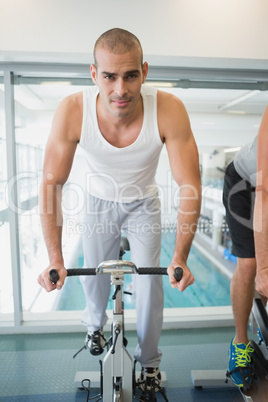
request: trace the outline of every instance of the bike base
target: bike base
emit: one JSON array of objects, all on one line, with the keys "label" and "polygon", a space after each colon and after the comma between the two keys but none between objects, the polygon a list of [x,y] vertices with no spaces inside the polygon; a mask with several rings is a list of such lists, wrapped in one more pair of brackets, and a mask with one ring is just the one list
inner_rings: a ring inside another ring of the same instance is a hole
[{"label": "bike base", "polygon": [[245,395],[242,390],[238,387],[230,380],[226,383],[226,370],[191,370],[191,376],[192,382],[195,388],[200,390],[204,387],[219,388],[237,388],[240,392],[245,401],[254,401],[250,395]]},{"label": "bike base", "polygon": [[[77,371],[75,377],[74,381],[76,389],[77,388],[82,388],[82,384],[81,386],[82,381],[86,379],[90,380],[90,384],[91,388],[100,388],[100,372],[98,371]],[[162,385],[163,389],[167,387],[167,376],[165,371],[161,371]],[[139,378],[140,372],[141,371],[136,371],[136,378]]]},{"label": "bike base", "polygon": [[210,387],[235,387],[237,388],[233,382],[231,381],[226,382],[226,370],[192,370],[191,373],[191,379],[193,384],[195,388]]}]

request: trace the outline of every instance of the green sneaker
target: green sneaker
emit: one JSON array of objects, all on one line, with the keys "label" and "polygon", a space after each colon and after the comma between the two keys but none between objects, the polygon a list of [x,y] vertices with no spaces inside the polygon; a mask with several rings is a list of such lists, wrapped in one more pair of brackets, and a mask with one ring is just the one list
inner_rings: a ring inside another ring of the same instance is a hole
[{"label": "green sneaker", "polygon": [[251,361],[250,353],[254,353],[254,349],[250,347],[250,341],[247,345],[243,343],[234,344],[234,338],[233,338],[230,345],[229,354],[229,370],[226,375],[231,378],[235,385],[242,387],[248,388],[252,381],[252,370],[250,365]]}]

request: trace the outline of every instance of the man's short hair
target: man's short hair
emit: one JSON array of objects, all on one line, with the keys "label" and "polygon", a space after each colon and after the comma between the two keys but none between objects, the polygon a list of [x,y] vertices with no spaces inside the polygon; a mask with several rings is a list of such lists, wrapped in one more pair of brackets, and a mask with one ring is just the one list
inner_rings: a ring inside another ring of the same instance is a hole
[{"label": "man's short hair", "polygon": [[94,47],[94,63],[97,68],[97,64],[96,53],[97,48],[102,47],[106,49],[110,52],[116,54],[123,54],[128,52],[135,47],[139,49],[141,53],[141,66],[143,63],[143,52],[142,47],[139,40],[135,35],[128,31],[120,28],[113,28],[103,33],[97,40]]}]

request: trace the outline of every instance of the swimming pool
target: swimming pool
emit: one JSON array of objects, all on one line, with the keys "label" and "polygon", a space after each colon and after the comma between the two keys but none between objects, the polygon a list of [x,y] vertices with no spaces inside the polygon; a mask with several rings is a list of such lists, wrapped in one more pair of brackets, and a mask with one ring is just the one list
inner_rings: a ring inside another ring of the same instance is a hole
[{"label": "swimming pool", "polygon": [[[188,260],[188,265],[192,272],[195,278],[195,283],[189,287],[182,293],[175,289],[171,288],[167,276],[163,276],[164,298],[164,308],[192,307],[231,306],[230,295],[230,280],[220,273],[218,269],[192,245]],[[72,278],[67,278],[59,299],[55,308],[57,310],[83,310],[85,306],[85,299],[81,283],[77,276]],[[171,260],[174,248],[175,240],[175,232],[168,231],[162,234],[162,239],[160,265],[164,267],[168,266]],[[135,309],[135,303],[132,296],[125,295],[124,300],[124,305],[125,309]],[[79,253],[72,258],[72,267],[83,267],[83,256]],[[126,291],[131,287],[131,275],[125,275],[125,280],[124,285]],[[109,300],[107,308],[112,310],[113,306],[112,300]],[[123,258],[128,261],[131,255],[127,251]]]}]

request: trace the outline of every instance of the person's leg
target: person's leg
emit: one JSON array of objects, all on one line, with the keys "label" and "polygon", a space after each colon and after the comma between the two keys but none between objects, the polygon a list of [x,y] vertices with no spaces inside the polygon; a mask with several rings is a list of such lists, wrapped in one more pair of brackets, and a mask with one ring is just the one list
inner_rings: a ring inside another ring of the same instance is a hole
[{"label": "person's leg", "polygon": [[249,341],[247,333],[249,316],[251,312],[254,295],[255,288],[254,284],[254,280],[256,272],[256,262],[255,258],[237,258],[237,267],[232,278],[230,291],[234,317],[236,330],[236,334],[234,339],[234,343],[241,343],[248,344]]},{"label": "person's leg", "polygon": [[[90,196],[87,203],[87,210],[84,215],[83,226],[85,229],[83,235],[84,267],[95,268],[103,261],[113,259],[118,259],[119,255],[120,241],[120,222],[118,223],[118,216],[115,203],[109,202]],[[83,314],[82,319],[83,324],[87,327],[88,332],[93,332],[103,327],[107,321],[106,309],[110,292],[110,275],[104,274],[97,276],[81,276],[81,281],[85,295],[86,301],[86,308]]]},{"label": "person's leg", "polygon": [[[155,368],[159,366],[161,358],[161,352],[158,348],[158,345],[161,333],[163,320],[163,294],[162,277],[158,275],[133,275],[136,300],[138,344],[135,351],[135,358],[144,367],[148,367]],[[161,227],[160,204],[159,199],[148,199],[138,203],[137,205],[130,213],[127,220],[124,225],[130,245],[131,255],[131,260],[138,267],[158,267],[160,263],[161,243]]]},{"label": "person's leg", "polygon": [[237,267],[232,279],[230,291],[234,317],[236,332],[234,337],[231,342],[229,352],[229,375],[235,384],[240,387],[245,387],[252,382],[252,373],[249,365],[251,361],[250,355],[254,350],[250,345],[247,334],[249,317],[251,312],[255,288],[255,284],[254,280],[256,271],[256,263],[255,258],[237,258]]},{"label": "person's leg", "polygon": [[232,243],[232,253],[237,256],[237,267],[232,279],[230,291],[236,329],[236,333],[230,344],[229,355],[229,369],[228,374],[236,385],[242,387],[252,382],[251,371],[249,365],[251,361],[250,353],[254,351],[250,346],[247,335],[248,321],[252,306],[254,294],[254,281],[256,270],[253,224],[254,188],[237,174],[233,164],[227,167],[224,180],[223,197],[223,202],[226,209],[226,219],[230,232]]}]

